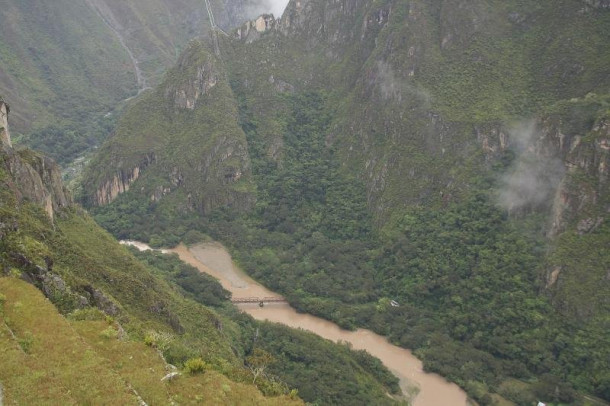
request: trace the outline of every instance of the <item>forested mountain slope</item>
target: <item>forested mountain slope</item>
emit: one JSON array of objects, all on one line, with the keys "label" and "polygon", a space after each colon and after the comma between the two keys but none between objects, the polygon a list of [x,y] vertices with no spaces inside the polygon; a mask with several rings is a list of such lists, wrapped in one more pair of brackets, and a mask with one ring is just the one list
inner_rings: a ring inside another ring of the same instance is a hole
[{"label": "forested mountain slope", "polygon": [[[0,375],[0,400],[12,404],[189,404],[194,402],[208,404],[294,405],[303,404],[298,395],[299,389],[309,401],[342,404],[403,404],[398,381],[380,362],[365,352],[358,352],[307,333],[268,323],[260,323],[241,313],[229,302],[230,294],[214,279],[183,263],[175,256],[133,252],[122,246],[75,204],[62,182],[58,166],[50,159],[30,150],[12,149],[6,114],[11,111],[0,97],[0,141],[0,350],[3,354]],[[307,355],[294,355],[293,342]],[[257,343],[258,332],[266,337],[264,342]],[[310,364],[304,373],[303,356]]]},{"label": "forested mountain slope", "polygon": [[[394,342],[416,349],[428,367],[457,381],[482,403],[490,403],[497,392],[522,405],[540,398],[566,402],[579,401],[572,388],[610,399],[608,323],[610,315],[609,197],[610,7],[605,1],[544,1],[311,0],[291,2],[280,20],[265,15],[220,38],[220,56],[213,58],[211,44],[193,43],[179,64],[152,96],[137,101],[119,121],[116,132],[91,165],[85,181],[85,196],[100,222],[115,234],[171,244],[182,239],[190,229],[206,232],[230,245],[244,267],[263,282],[285,294],[297,308],[332,319],[349,328],[365,324],[389,336]],[[232,140],[240,146],[231,150],[213,147],[218,139]],[[219,162],[232,162],[222,183],[216,175]],[[237,204],[226,196],[240,192],[249,204]],[[162,162],[147,163],[148,154],[162,155]],[[200,204],[193,193],[202,193],[207,204]]]},{"label": "forested mountain slope", "polygon": [[[82,0],[74,1],[6,0],[0,6],[0,91],[15,109],[12,118],[13,134],[17,141],[46,152],[61,163],[69,163],[84,151],[100,143],[111,130],[113,123],[112,113],[120,109],[123,101],[158,83],[167,69],[173,65],[191,38],[210,36],[210,22],[204,0]],[[211,8],[217,17],[216,24],[227,30],[240,24],[260,9],[260,2],[251,0],[235,1],[211,0]]]}]

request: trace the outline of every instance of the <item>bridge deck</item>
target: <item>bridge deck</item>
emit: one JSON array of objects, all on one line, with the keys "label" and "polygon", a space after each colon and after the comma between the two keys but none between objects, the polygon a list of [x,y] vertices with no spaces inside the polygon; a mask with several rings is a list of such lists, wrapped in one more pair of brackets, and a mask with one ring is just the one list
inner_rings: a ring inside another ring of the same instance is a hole
[{"label": "bridge deck", "polygon": [[242,298],[232,298],[231,301],[233,303],[285,303],[286,301],[287,300],[281,297],[244,297]]}]

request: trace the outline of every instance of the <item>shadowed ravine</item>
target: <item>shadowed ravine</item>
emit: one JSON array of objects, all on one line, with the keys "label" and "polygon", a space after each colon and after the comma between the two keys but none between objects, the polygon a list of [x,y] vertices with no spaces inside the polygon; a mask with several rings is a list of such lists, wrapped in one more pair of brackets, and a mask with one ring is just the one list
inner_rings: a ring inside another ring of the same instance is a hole
[{"label": "shadowed ravine", "polygon": [[[307,314],[299,313],[286,303],[268,303],[264,307],[254,304],[239,304],[238,307],[258,320],[267,320],[283,324],[293,328],[300,328],[314,333],[322,337],[336,342],[341,341],[350,343],[355,350],[364,349],[376,357],[399,378],[402,391],[406,394],[418,393],[412,401],[413,406],[462,406],[467,404],[467,395],[458,386],[435,374],[425,373],[421,362],[410,351],[391,344],[383,337],[365,329],[351,331],[343,330],[332,322]],[[163,252],[174,252],[185,262],[218,279],[224,288],[230,291],[234,297],[278,297],[278,294],[269,290],[249,277],[234,265],[229,254],[220,243],[207,243],[188,248],[183,245]],[[149,248],[146,244],[135,242],[125,242],[142,250]]]}]

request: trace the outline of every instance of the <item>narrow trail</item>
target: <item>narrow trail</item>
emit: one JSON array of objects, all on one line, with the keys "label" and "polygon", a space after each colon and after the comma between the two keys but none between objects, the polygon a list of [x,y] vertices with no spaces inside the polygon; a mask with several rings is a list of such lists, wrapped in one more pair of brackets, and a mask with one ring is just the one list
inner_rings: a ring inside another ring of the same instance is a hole
[{"label": "narrow trail", "polygon": [[124,37],[121,32],[122,26],[116,19],[112,11],[103,0],[86,0],[87,4],[93,9],[103,22],[113,33],[117,38],[122,47],[123,47],[129,56],[133,65],[138,87],[138,95],[145,90],[150,89],[144,76],[139,66],[139,62],[132,51],[127,45]]}]

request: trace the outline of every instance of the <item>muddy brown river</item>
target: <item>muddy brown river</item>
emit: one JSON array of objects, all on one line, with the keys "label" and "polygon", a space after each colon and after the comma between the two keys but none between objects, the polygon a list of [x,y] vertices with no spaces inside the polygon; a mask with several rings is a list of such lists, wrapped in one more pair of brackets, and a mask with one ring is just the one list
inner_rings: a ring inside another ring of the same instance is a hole
[{"label": "muddy brown river", "polygon": [[[349,342],[353,348],[359,350],[363,349],[381,360],[383,364],[399,378],[403,392],[411,401],[414,406],[465,406],[469,404],[465,392],[456,385],[447,381],[439,375],[424,372],[421,361],[414,356],[410,351],[391,344],[384,337],[365,329],[350,331],[344,330],[331,322],[308,314],[300,313],[285,303],[271,303],[261,307],[257,304],[238,304],[239,308],[259,320],[266,320],[309,331],[329,340]],[[234,265],[228,251],[219,243],[206,243],[189,248],[183,245],[167,251],[175,253],[185,262],[217,278],[225,289],[229,290],[235,298],[280,296],[253,280]],[[134,242],[124,242],[142,249],[148,249],[145,244]]]}]

